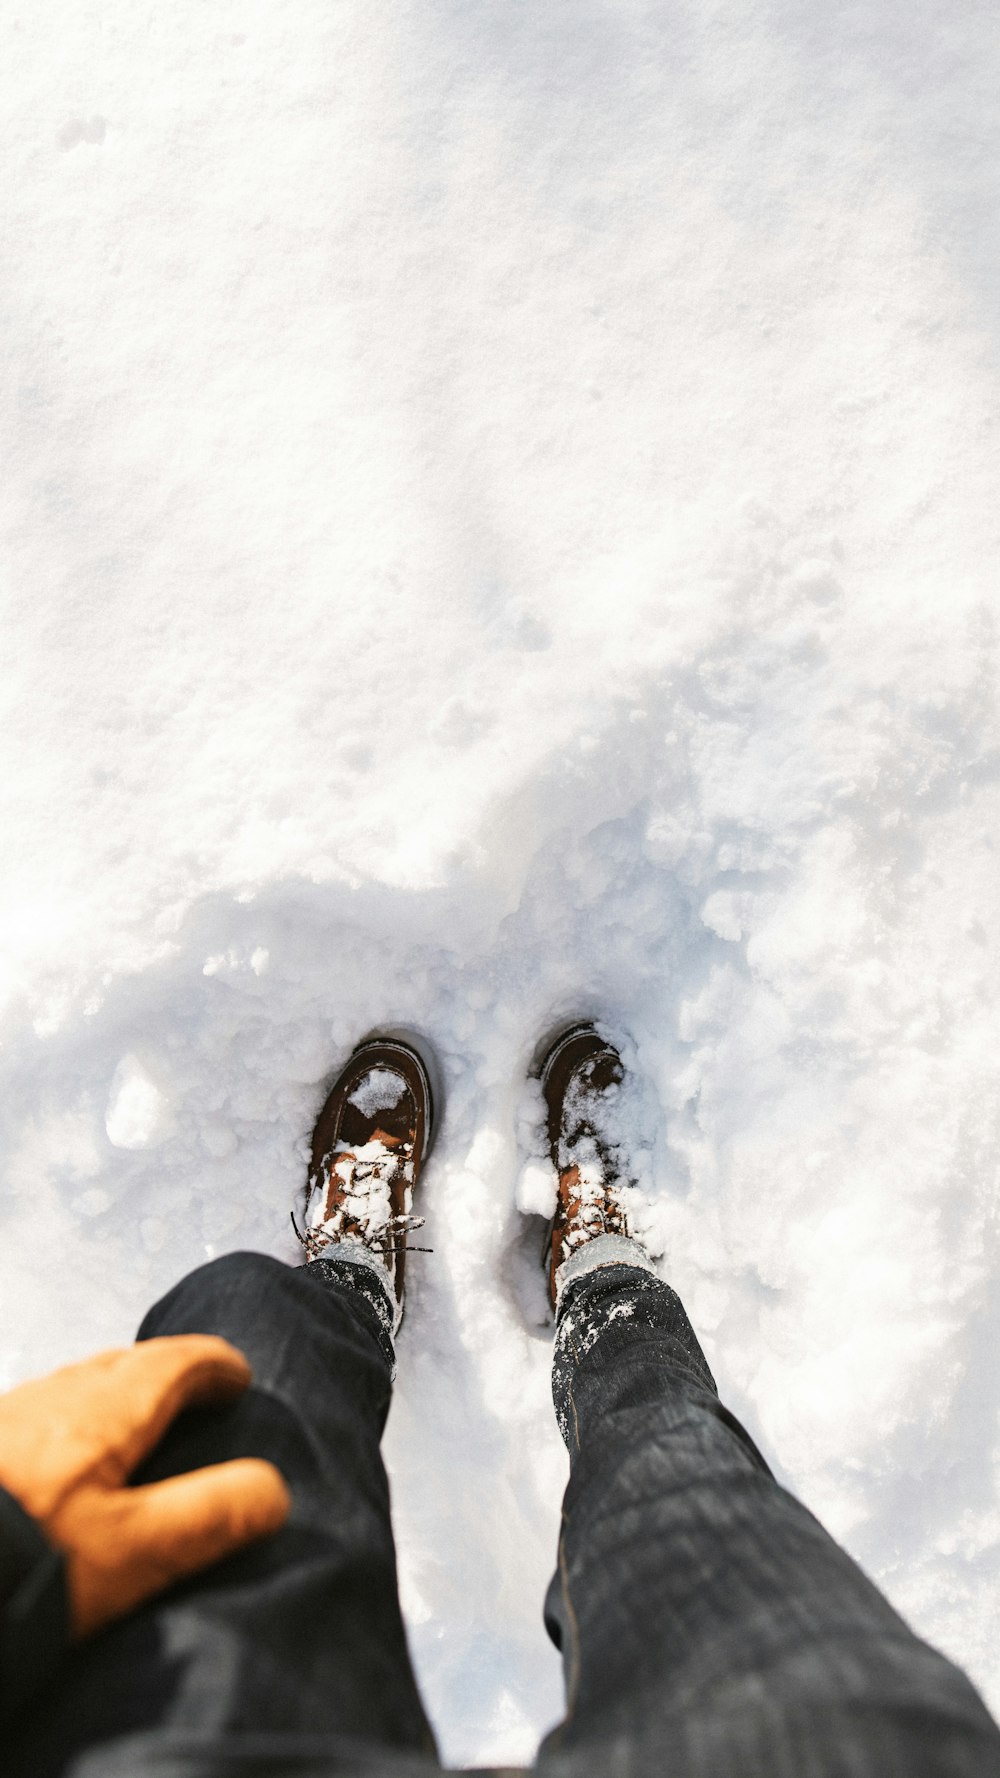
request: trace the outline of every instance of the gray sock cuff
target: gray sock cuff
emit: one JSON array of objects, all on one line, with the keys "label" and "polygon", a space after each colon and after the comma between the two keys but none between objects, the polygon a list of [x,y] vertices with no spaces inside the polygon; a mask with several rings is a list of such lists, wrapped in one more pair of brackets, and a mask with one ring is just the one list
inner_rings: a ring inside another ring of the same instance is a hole
[{"label": "gray sock cuff", "polygon": [[346,1239],[329,1242],[316,1256],[317,1260],[325,1261],[365,1268],[374,1272],[382,1285],[392,1312],[392,1335],[397,1334],[402,1317],[402,1305],[397,1303],[392,1279],[384,1262],[363,1243],[356,1240]]},{"label": "gray sock cuff", "polygon": [[646,1271],[655,1277],[659,1275],[652,1261],[640,1243],[632,1238],[613,1234],[598,1236],[581,1244],[560,1266],[556,1274],[557,1308],[567,1287],[570,1283],[596,1269],[610,1265],[625,1265]]}]

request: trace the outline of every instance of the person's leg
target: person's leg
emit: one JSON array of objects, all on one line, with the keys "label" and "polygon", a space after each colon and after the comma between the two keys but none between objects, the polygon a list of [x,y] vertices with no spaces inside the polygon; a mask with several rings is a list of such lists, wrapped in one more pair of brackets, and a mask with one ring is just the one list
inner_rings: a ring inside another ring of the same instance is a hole
[{"label": "person's leg", "polygon": [[587,1271],[583,1252],[559,1302],[553,1380],[556,1413],[572,1458],[556,1572],[547,1601],[547,1622],[564,1655],[569,1714],[541,1749],[539,1764],[549,1774],[664,1774],[684,1778],[994,1778],[1000,1771],[1000,1734],[964,1674],[916,1638],[887,1602],[805,1508],[776,1483],[750,1439],[723,1405],[680,1300],[635,1249],[638,1267],[615,1264]]},{"label": "person's leg", "polygon": [[137,1337],[202,1332],[222,1335],[247,1354],[255,1375],[248,1393],[230,1406],[190,1411],[178,1419],[134,1480],[141,1483],[245,1454],[270,1458],[292,1486],[292,1515],[282,1531],[161,1596],[73,1651],[23,1730],[9,1769],[39,1777],[72,1769],[74,1759],[101,1745],[108,1763],[139,1771],[157,1769],[179,1747],[212,1762],[191,1770],[231,1770],[230,1761],[262,1757],[266,1762],[315,1754],[320,1763],[410,1752],[429,1770],[436,1769],[433,1741],[411,1671],[398,1602],[388,1486],[378,1447],[391,1393],[393,1307],[376,1271],[326,1258],[295,1269],[261,1255],[237,1254],[200,1268],[169,1293],[147,1316]]}]

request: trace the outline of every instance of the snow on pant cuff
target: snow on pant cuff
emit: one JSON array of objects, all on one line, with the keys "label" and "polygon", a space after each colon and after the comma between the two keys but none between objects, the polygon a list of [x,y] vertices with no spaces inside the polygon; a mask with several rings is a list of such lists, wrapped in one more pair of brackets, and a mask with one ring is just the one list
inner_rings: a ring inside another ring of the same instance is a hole
[{"label": "snow on pant cuff", "polygon": [[557,1315],[565,1290],[571,1282],[601,1267],[612,1265],[624,1265],[647,1272],[658,1278],[657,1270],[645,1250],[637,1241],[627,1237],[613,1234],[598,1236],[582,1244],[560,1266],[556,1274],[557,1299],[556,1304]]},{"label": "snow on pant cuff", "polygon": [[665,1402],[679,1390],[717,1397],[716,1384],[678,1294],[657,1273],[640,1247],[637,1260],[624,1260],[617,1255],[636,1244],[623,1240],[615,1244],[602,1238],[592,1244],[603,1248],[603,1257],[588,1270],[582,1269],[565,1283],[557,1315],[553,1356],[552,1387],[557,1423],[573,1462],[583,1443],[613,1409],[631,1400],[633,1405]]},{"label": "snow on pant cuff", "polygon": [[394,1339],[402,1318],[402,1305],[397,1302],[391,1277],[385,1264],[362,1243],[347,1240],[330,1243],[319,1256],[307,1262],[309,1269],[317,1268],[329,1281],[345,1285],[364,1297],[376,1315],[391,1368],[395,1372],[395,1352]]}]

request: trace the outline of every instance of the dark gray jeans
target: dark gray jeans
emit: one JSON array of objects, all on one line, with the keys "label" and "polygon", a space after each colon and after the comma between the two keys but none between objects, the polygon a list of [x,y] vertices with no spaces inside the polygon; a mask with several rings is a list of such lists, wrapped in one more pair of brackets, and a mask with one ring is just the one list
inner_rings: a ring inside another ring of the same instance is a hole
[{"label": "dark gray jeans", "polygon": [[[650,1274],[617,1264],[579,1278],[564,1295],[556,1338],[553,1397],[572,1460],[555,1575],[545,1617],[564,1654],[569,1714],[540,1750],[539,1768],[557,1778],[1000,1778],[1000,1735],[965,1676],[917,1638],[806,1509],[775,1483],[753,1443],[723,1406],[677,1294]],[[6,1756],[5,1773],[29,1778],[309,1778],[352,1772],[428,1778],[439,1766],[412,1673],[399,1610],[387,1484],[378,1448],[392,1387],[386,1302],[373,1272],[321,1261],[297,1270],[256,1254],[217,1260],[188,1277],[146,1316],[139,1337],[197,1331],[223,1334],[249,1354],[256,1383],[239,1403],[182,1415],[137,1478],[144,1481],[245,1453],[272,1458],[293,1486],[293,1516],[278,1535],[175,1588],[73,1651]]]}]

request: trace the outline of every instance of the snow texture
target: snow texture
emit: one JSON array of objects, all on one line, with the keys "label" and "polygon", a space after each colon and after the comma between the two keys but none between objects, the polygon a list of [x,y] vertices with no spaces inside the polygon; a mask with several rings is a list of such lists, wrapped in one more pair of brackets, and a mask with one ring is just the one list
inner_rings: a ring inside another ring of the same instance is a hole
[{"label": "snow texture", "polygon": [[149,1300],[206,1257],[244,1246],[298,1259],[290,1224],[323,1091],[354,1043],[382,1026],[422,1031],[441,1062],[445,1112],[421,1192],[429,1254],[412,1257],[387,1451],[412,1652],[448,1760],[525,1761],[561,1706],[561,1675],[540,1623],[566,1466],[548,1398],[551,1337],[539,1258],[548,1193],[522,1085],[536,1044],[564,1019],[594,1015],[621,1034],[656,1116],[636,1134],[651,1191],[648,1225],[730,1403],[779,1470],[924,1634],[959,1658],[1000,1709],[1000,1351],[997,486],[1000,41],[992,8],[936,0],[863,9],[849,0],[549,0],[543,7],[427,0],[148,5],[146,0],[57,0],[3,19],[3,597],[1,1383],[129,1337]]},{"label": "snow texture", "polygon": [[406,1088],[404,1077],[388,1069],[381,1068],[371,1070],[365,1074],[355,1090],[350,1096],[349,1103],[358,1109],[363,1115],[370,1116],[380,1110],[396,1107]]}]

